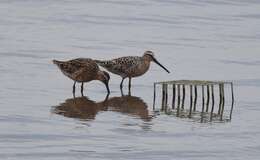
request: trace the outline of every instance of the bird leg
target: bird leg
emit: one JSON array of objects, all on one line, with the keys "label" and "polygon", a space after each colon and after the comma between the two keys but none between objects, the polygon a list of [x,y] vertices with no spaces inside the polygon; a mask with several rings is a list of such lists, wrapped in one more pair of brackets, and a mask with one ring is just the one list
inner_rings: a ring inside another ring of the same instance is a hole
[{"label": "bird leg", "polygon": [[84,86],[84,82],[82,82],[81,87],[81,94],[83,97],[84,93],[83,95]]},{"label": "bird leg", "polygon": [[122,88],[120,89],[121,93],[122,98],[124,96],[124,92],[123,92]]},{"label": "bird leg", "polygon": [[128,91],[128,96],[131,96],[131,90]]},{"label": "bird leg", "polygon": [[129,77],[129,85],[128,83],[129,93],[131,89],[131,77]]},{"label": "bird leg", "polygon": [[76,81],[74,81],[73,88],[73,94],[75,94],[75,89]]},{"label": "bird leg", "polygon": [[124,88],[123,87],[123,82],[125,78],[122,78],[122,80],[120,84],[120,89]]}]

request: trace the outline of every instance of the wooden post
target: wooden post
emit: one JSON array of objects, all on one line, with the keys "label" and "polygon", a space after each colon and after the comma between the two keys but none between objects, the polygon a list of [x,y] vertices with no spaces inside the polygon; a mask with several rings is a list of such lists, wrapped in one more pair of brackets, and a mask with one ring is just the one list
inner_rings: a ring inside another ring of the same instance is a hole
[{"label": "wooden post", "polygon": [[201,122],[203,122],[204,106],[205,106],[204,92],[204,85],[202,85],[202,107],[201,118]]},{"label": "wooden post", "polygon": [[220,116],[222,105],[222,87],[220,83],[219,86],[219,106],[218,113]]},{"label": "wooden post", "polygon": [[212,98],[212,105],[210,117],[211,122],[213,117],[211,116],[213,116],[214,108],[214,86],[212,83],[211,88],[211,90],[212,94],[211,92],[212,96],[211,94]]},{"label": "wooden post", "polygon": [[202,112],[204,112],[205,101],[204,96],[204,85],[202,85]]},{"label": "wooden post", "polygon": [[155,106],[156,98],[156,83],[154,83],[154,91],[153,104],[153,110],[155,110]]},{"label": "wooden post", "polygon": [[177,85],[177,90],[178,94],[177,92],[178,96],[177,94],[178,97],[177,106],[177,116],[179,116],[180,110],[180,84]]},{"label": "wooden post", "polygon": [[225,103],[225,94],[224,89],[224,85],[223,83],[221,89],[222,87],[222,101],[221,114],[220,119],[223,120],[223,116]]},{"label": "wooden post", "polygon": [[196,111],[197,97],[197,85],[195,85],[194,88],[195,93],[194,104],[193,111]]},{"label": "wooden post", "polygon": [[173,84],[173,91],[172,95],[173,93],[172,98],[172,109],[175,109],[175,104],[176,90],[176,86],[177,85]]},{"label": "wooden post", "polygon": [[185,97],[185,85],[183,83],[182,87],[183,91],[182,94],[183,92],[182,97],[182,107],[180,108],[184,109]]},{"label": "wooden post", "polygon": [[165,84],[165,102],[164,107],[165,105],[165,111],[167,111],[168,105],[168,84]]},{"label": "wooden post", "polygon": [[162,105],[161,110],[163,111],[164,110],[165,98],[165,84],[162,84]]},{"label": "wooden post", "polygon": [[207,87],[207,97],[206,108],[206,112],[208,112],[209,105],[210,97],[210,89],[208,84]]},{"label": "wooden post", "polygon": [[189,118],[191,118],[192,111],[193,101],[193,97],[192,88],[193,88],[191,84],[190,87],[190,105],[189,114]]},{"label": "wooden post", "polygon": [[230,114],[230,121],[232,117],[233,108],[234,104],[234,98],[233,87],[233,83],[231,81],[231,90],[232,100]]}]

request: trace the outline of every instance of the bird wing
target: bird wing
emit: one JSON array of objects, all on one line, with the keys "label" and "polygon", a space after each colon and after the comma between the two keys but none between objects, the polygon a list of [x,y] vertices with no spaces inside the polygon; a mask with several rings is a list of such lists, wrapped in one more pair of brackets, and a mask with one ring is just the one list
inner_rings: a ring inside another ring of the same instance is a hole
[{"label": "bird wing", "polygon": [[140,57],[124,57],[116,59],[115,60],[117,65],[114,66],[114,69],[122,72],[126,72],[130,69],[137,66],[138,65],[140,61]]},{"label": "bird wing", "polygon": [[109,71],[116,74],[123,74],[127,73],[127,71],[133,67],[137,66],[139,63],[141,59],[141,57],[133,56],[130,56],[126,57],[122,57],[115,59],[107,61],[100,61],[96,63],[100,64],[103,67],[107,69]]},{"label": "bird wing", "polygon": [[85,58],[79,58],[71,60],[58,64],[63,73],[67,75],[73,75],[73,77],[74,77],[80,74],[80,73],[88,71],[97,72],[99,68],[98,69],[98,65],[91,59]]}]

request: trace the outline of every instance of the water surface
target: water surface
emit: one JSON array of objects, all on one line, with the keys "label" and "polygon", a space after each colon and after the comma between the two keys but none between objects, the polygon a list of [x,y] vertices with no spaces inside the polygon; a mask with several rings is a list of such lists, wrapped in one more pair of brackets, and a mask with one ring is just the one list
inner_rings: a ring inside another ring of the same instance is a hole
[{"label": "water surface", "polygon": [[[144,0],[136,1],[102,0],[96,1],[74,0],[46,1],[32,0],[1,0],[0,5],[0,81],[0,158],[5,159],[134,159],[240,159],[258,159],[260,146],[259,106],[260,84],[260,46],[260,16],[259,12],[260,2],[256,0],[222,0],[218,1],[208,0],[187,0],[183,1],[171,0]],[[152,112],[153,81],[173,80],[174,79],[231,80],[235,81],[235,103],[232,121],[215,123],[202,123],[186,118],[180,118],[160,112]],[[115,57],[129,55],[142,55],[145,50],[150,50],[154,51],[158,60],[170,70],[172,74],[168,74],[153,63],[148,73],[141,77],[133,80],[132,96],[122,96],[119,89],[120,77],[113,75],[110,84],[112,92],[107,103],[102,103],[106,97],[106,91],[102,83],[96,82],[87,83],[85,90],[86,97],[77,96],[79,105],[75,104],[71,93],[72,81],[62,75],[58,69],[51,62],[53,58],[63,60],[79,57],[87,57],[101,59],[109,59]]]}]

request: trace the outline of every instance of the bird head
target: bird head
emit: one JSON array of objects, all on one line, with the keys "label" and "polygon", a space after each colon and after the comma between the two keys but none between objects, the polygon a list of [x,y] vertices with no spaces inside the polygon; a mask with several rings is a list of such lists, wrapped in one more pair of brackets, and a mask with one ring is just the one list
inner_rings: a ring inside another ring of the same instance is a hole
[{"label": "bird head", "polygon": [[145,51],[144,55],[143,56],[144,58],[150,60],[148,61],[153,61],[154,62],[164,69],[164,70],[169,73],[171,72],[167,69],[160,63],[158,61],[155,57],[153,52],[151,51]]},{"label": "bird head", "polygon": [[98,76],[98,80],[99,80],[104,83],[107,89],[108,95],[110,93],[109,84],[110,76],[108,72],[104,71],[100,71]]}]

